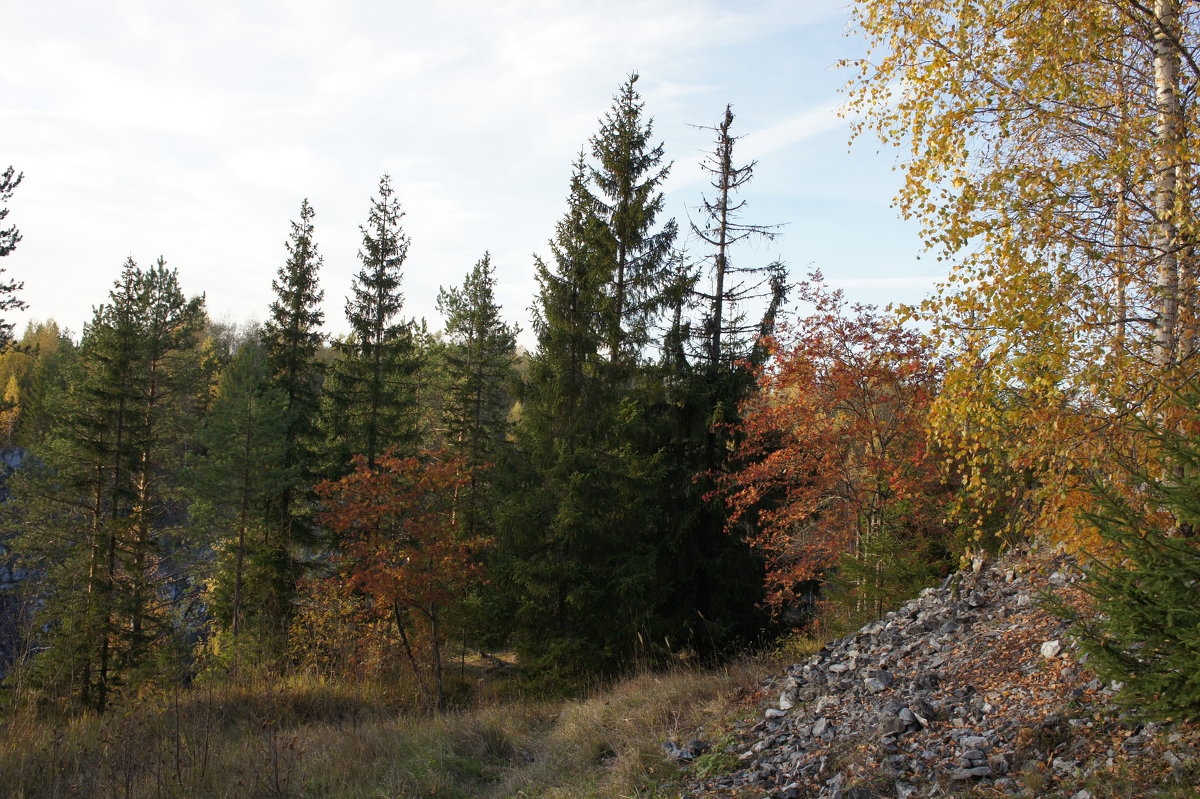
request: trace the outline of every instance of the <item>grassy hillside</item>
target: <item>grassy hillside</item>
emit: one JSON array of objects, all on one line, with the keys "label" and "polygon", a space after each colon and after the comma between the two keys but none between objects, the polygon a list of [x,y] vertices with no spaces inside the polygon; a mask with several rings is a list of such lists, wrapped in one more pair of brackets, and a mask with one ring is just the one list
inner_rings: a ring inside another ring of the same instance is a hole
[{"label": "grassy hillside", "polygon": [[[487,671],[483,662],[466,671],[457,709],[430,716],[413,707],[413,691],[397,683],[325,681],[303,676],[217,683],[129,699],[105,716],[64,716],[49,708],[19,707],[0,715],[0,797],[272,797],[605,799],[674,797],[746,799],[792,795],[764,777],[766,765],[822,757],[814,791],[834,772],[854,775],[855,796],[1056,797],[1075,799],[1192,798],[1200,773],[1200,726],[1193,723],[1149,724],[1118,704],[1077,654],[1063,623],[1046,612],[1034,594],[1043,586],[1072,601],[1082,600],[1075,573],[1061,555],[1006,562],[929,593],[853,635],[833,641],[793,640],[773,654],[715,669],[684,667],[633,676],[571,698],[552,699],[526,685],[516,670]],[[934,675],[926,724],[880,739],[880,704],[906,684],[906,668],[918,678]],[[978,726],[988,738],[996,773],[981,782],[953,775],[964,755],[956,741]],[[869,668],[846,671],[846,662],[901,650],[906,661],[890,666],[897,682],[883,693],[856,687]],[[842,726],[833,744],[795,737],[822,713]],[[664,741],[687,744],[697,738],[710,748],[686,766],[667,757]],[[886,770],[901,755],[922,765],[919,779]],[[798,673],[787,730],[777,707]],[[1064,648],[1047,656],[1040,645],[1051,639]],[[898,753],[886,759],[879,748],[890,740]],[[831,679],[810,679],[815,669]]]},{"label": "grassy hillside", "polygon": [[[727,719],[747,710],[738,701],[750,693],[768,665],[745,663],[714,671],[681,668],[667,673],[638,675],[575,700],[552,701],[517,697],[479,701],[470,707],[432,717],[411,712],[401,697],[378,685],[335,684],[299,678],[239,687],[199,688],[135,702],[103,717],[87,716],[64,720],[24,710],[0,722],[0,796],[13,797],[398,797],[638,797],[663,795],[666,784],[685,775],[663,755],[664,739],[711,738]],[[699,767],[719,764],[710,756]]]}]

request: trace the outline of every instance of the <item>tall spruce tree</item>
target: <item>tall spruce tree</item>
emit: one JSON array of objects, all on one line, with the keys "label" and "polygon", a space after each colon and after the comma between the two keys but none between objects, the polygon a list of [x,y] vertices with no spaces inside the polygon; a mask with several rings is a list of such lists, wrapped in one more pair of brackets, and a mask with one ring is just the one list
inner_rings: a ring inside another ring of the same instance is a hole
[{"label": "tall spruce tree", "polygon": [[352,332],[334,345],[337,352],[324,392],[323,425],[331,449],[333,474],[340,475],[348,471],[351,457],[361,453],[372,467],[376,457],[391,446],[401,446],[401,452],[413,448],[421,435],[416,422],[416,358],[412,323],[399,318],[403,308],[402,271],[410,242],[400,226],[404,214],[390,184],[390,176],[382,176],[377,197],[371,203],[367,224],[362,227],[362,248],[358,255],[362,267],[352,283],[352,295],[346,302],[346,315]]},{"label": "tall spruce tree", "polygon": [[[13,192],[23,179],[23,174],[17,173],[10,165],[0,176],[0,224],[7,218],[9,210],[5,205],[11,197]],[[0,282],[0,312],[25,309],[26,304],[14,295],[23,288],[23,283],[12,280]],[[13,225],[6,228],[0,228],[0,257],[9,256],[21,239],[18,229]],[[9,346],[13,336],[13,324],[0,317],[0,352]],[[5,271],[0,267],[0,275]]]},{"label": "tall spruce tree", "polygon": [[[736,195],[752,178],[756,162],[736,166],[732,155],[738,138],[731,133],[734,117],[728,104],[721,122],[711,129],[717,134],[714,148],[702,164],[716,192],[714,197],[702,199],[703,222],[691,224],[693,232],[712,252],[704,261],[709,266],[701,281],[709,287],[709,291],[695,290],[694,295],[703,308],[704,318],[692,356],[705,366],[693,375],[690,392],[707,414],[706,432],[697,438],[705,441],[703,464],[698,464],[698,472],[710,473],[723,468],[728,449],[727,431],[739,420],[738,406],[755,387],[755,372],[769,356],[760,339],[774,331],[775,320],[787,296],[786,269],[779,260],[765,265],[735,266],[731,253],[737,244],[752,237],[774,238],[779,226],[748,223],[740,219],[747,202]],[[759,314],[753,315],[750,308],[757,302]]]},{"label": "tall spruce tree", "polygon": [[533,310],[533,325],[538,341],[538,350],[533,362],[529,383],[539,390],[536,400],[543,409],[546,423],[555,428],[555,435],[571,448],[593,434],[595,420],[587,408],[590,402],[600,402],[602,393],[596,379],[602,341],[600,335],[605,304],[606,266],[599,256],[598,243],[603,235],[600,221],[593,212],[593,202],[588,188],[586,163],[582,152],[574,165],[570,186],[567,212],[557,226],[551,245],[553,268],[537,257],[535,264],[535,276],[540,290]]},{"label": "tall spruce tree", "polygon": [[[663,463],[651,442],[642,436],[646,426],[645,381],[650,375],[640,357],[656,312],[662,308],[667,259],[660,249],[674,233],[654,234],[657,244],[642,240],[662,199],[653,200],[653,182],[638,178],[645,170],[632,169],[632,203],[621,203],[620,164],[656,164],[660,150],[648,157],[621,155],[617,137],[626,135],[628,148],[641,149],[649,133],[628,137],[641,113],[630,79],[593,148],[607,159],[597,170],[581,155],[575,165],[567,211],[551,243],[553,264],[536,263],[540,291],[533,316],[539,347],[529,364],[516,436],[521,467],[505,470],[506,478],[519,482],[510,492],[518,499],[505,509],[502,541],[511,548],[500,570],[511,583],[519,600],[513,614],[518,642],[527,659],[566,674],[613,671],[630,665],[659,639],[655,577],[659,553],[656,548],[657,496]],[[612,182],[614,202],[610,207],[597,201],[593,186],[601,170]]]},{"label": "tall spruce tree", "polygon": [[496,281],[489,253],[476,263],[460,288],[441,289],[436,307],[446,317],[445,330],[448,340],[445,356],[447,372],[443,413],[446,445],[472,467],[462,506],[466,515],[464,529],[472,536],[492,527],[486,517],[493,504],[487,467],[494,465],[506,436],[516,342],[516,328],[503,322],[494,294]]},{"label": "tall spruce tree", "polygon": [[[262,340],[268,371],[268,380],[284,394],[287,423],[284,438],[287,466],[297,471],[299,478],[309,478],[313,475],[304,471],[312,459],[312,435],[318,407],[322,369],[317,354],[325,338],[322,332],[324,314],[319,305],[325,293],[319,287],[319,272],[322,260],[313,237],[315,213],[306,198],[302,203],[299,222],[291,222],[291,235],[286,245],[288,257],[271,283],[275,296],[270,308],[270,317],[263,326]],[[285,531],[291,528],[294,485],[285,485],[277,500],[278,525]]]},{"label": "tall spruce tree", "polygon": [[262,612],[279,614],[271,626],[284,630],[290,607],[290,586],[295,573],[291,544],[309,537],[310,504],[306,493],[318,476],[316,430],[323,367],[316,357],[325,337],[321,330],[325,316],[319,305],[325,293],[319,287],[319,271],[323,263],[314,238],[313,209],[306,198],[301,205],[299,220],[291,222],[291,233],[286,245],[288,256],[271,285],[275,295],[261,337],[269,384],[283,396],[281,442],[283,447],[275,480],[276,494],[262,497],[270,524],[261,533],[268,538],[262,550],[273,554],[258,565],[264,569],[274,566],[278,572],[269,577],[263,576],[263,584],[274,589],[261,608]]},{"label": "tall spruce tree", "polygon": [[153,651],[173,639],[171,600],[180,596],[179,585],[167,588],[175,570],[167,563],[174,553],[161,546],[163,530],[177,517],[180,462],[193,421],[196,396],[201,389],[198,343],[204,321],[203,298],[185,299],[175,274],[161,259],[145,271],[128,259],[107,303],[98,307],[84,334],[62,425],[45,448],[50,476],[18,498],[18,512],[25,514],[26,530],[18,544],[48,579],[39,625],[48,639],[38,670],[44,681],[75,693],[85,704],[102,711],[111,700],[114,689],[144,673],[151,665]]},{"label": "tall spruce tree", "polygon": [[[714,654],[761,632],[761,566],[726,532],[720,502],[707,499],[709,471],[722,468],[721,437],[711,426],[726,420],[754,382],[752,371],[734,360],[731,336],[715,345],[722,350],[722,369],[697,368],[687,313],[694,304],[697,273],[674,249],[675,222],[658,223],[664,202],[659,188],[667,173],[661,145],[655,145],[633,75],[622,86],[591,144],[592,163],[582,154],[575,167],[567,211],[552,240],[553,263],[538,262],[539,295],[533,312],[539,348],[530,360],[522,390],[514,466],[503,470],[508,498],[501,515],[500,583],[509,588],[516,641],[528,661],[568,673],[614,670],[688,648]],[[770,324],[782,298],[782,280],[769,295],[760,327]],[[727,320],[729,303],[745,299],[735,284],[719,293]],[[743,357],[761,359],[765,353],[745,334]],[[725,224],[735,209],[727,191]],[[738,237],[726,229],[726,246]]]},{"label": "tall spruce tree", "polygon": [[587,663],[610,669],[617,655],[602,640],[605,628],[598,599],[604,578],[598,566],[605,557],[605,511],[614,507],[603,483],[603,471],[596,462],[605,454],[595,443],[611,412],[610,392],[601,378],[602,318],[608,274],[596,246],[603,233],[587,187],[587,165],[582,153],[574,166],[566,212],[551,242],[552,264],[537,259],[535,267],[539,290],[532,317],[538,343],[521,390],[521,416],[515,433],[520,456],[504,470],[506,504],[502,514],[501,548],[496,571],[507,589],[516,643],[529,662],[570,674],[586,670]]},{"label": "tall spruce tree", "polygon": [[635,72],[621,86],[591,143],[594,164],[590,170],[590,183],[594,187],[593,206],[602,223],[603,235],[590,245],[609,262],[609,284],[603,317],[606,345],[611,363],[633,363],[650,338],[654,317],[663,310],[666,290],[672,276],[671,252],[678,231],[674,220],[669,220],[656,230],[656,223],[665,203],[661,188],[671,167],[663,162],[663,144],[653,144],[653,122],[644,116],[644,103],[635,88],[639,77]]}]

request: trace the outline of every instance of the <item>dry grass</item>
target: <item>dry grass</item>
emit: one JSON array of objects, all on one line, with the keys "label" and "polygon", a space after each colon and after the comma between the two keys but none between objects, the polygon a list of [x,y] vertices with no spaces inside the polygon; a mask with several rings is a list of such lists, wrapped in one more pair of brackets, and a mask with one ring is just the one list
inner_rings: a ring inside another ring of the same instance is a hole
[{"label": "dry grass", "polygon": [[762,664],[747,663],[715,671],[684,669],[632,677],[580,700],[557,702],[522,699],[488,700],[469,708],[432,716],[413,712],[405,697],[378,685],[332,683],[299,678],[241,687],[218,686],[140,700],[103,717],[83,716],[54,720],[29,710],[13,712],[0,723],[0,796],[27,799],[34,797],[384,797],[649,797],[681,774],[662,754],[661,743],[668,738],[716,737],[716,725],[739,709],[736,703],[766,670]]}]

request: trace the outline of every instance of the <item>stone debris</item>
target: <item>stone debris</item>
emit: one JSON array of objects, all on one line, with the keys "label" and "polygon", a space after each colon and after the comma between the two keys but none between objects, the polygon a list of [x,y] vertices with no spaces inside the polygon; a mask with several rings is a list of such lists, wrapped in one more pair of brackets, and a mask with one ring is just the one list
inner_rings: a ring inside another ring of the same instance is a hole
[{"label": "stone debris", "polygon": [[698,739],[693,739],[681,746],[674,741],[665,741],[662,745],[665,754],[671,759],[681,763],[689,763],[701,755],[706,753],[711,749],[708,743]]},{"label": "stone debris", "polygon": [[[1090,796],[1079,783],[1114,760],[1113,739],[1123,738],[1123,754],[1140,755],[1155,745],[1157,729],[1117,715],[1109,701],[1119,686],[1102,684],[1079,663],[1065,625],[1039,607],[1040,591],[1047,586],[1059,597],[1077,594],[1081,574],[1060,554],[1048,565],[1015,560],[981,565],[958,574],[848,637],[830,643],[805,663],[792,664],[785,674],[763,681],[762,694],[776,701],[735,731],[740,740],[726,749],[740,763],[735,773],[703,779],[688,786],[682,796],[847,799],[894,797],[901,799],[959,795],[975,786],[990,796]],[[1182,742],[1159,750],[1158,762],[1180,764]],[[1024,774],[1035,770],[1042,781],[1041,794],[1024,785]]]},{"label": "stone debris", "polygon": [[1062,649],[1061,643],[1057,640],[1044,642],[1041,646],[1040,650],[1042,657],[1048,659],[1054,659],[1061,653]]}]

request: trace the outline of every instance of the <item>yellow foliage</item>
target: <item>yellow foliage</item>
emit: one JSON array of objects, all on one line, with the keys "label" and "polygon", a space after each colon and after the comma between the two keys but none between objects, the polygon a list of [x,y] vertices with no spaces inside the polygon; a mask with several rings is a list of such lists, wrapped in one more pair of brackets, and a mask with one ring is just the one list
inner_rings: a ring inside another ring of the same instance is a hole
[{"label": "yellow foliage", "polygon": [[1200,10],[1173,0],[1148,5],[1121,0],[1039,0],[1017,4],[1005,0],[860,0],[853,13],[873,55],[856,63],[848,105],[862,116],[856,130],[904,147],[904,182],[896,202],[904,215],[921,222],[926,245],[952,266],[933,297],[906,312],[925,323],[950,361],[944,388],[931,411],[931,436],[952,454],[967,492],[960,511],[977,524],[1010,536],[1034,526],[1069,544],[1091,540],[1076,511],[1088,501],[1085,478],[1098,474],[1119,480],[1118,459],[1135,450],[1121,417],[1137,409],[1160,408],[1182,369],[1192,369],[1198,340],[1194,250],[1200,236],[1191,165],[1200,160],[1200,104],[1183,87],[1185,73],[1196,79]]}]

